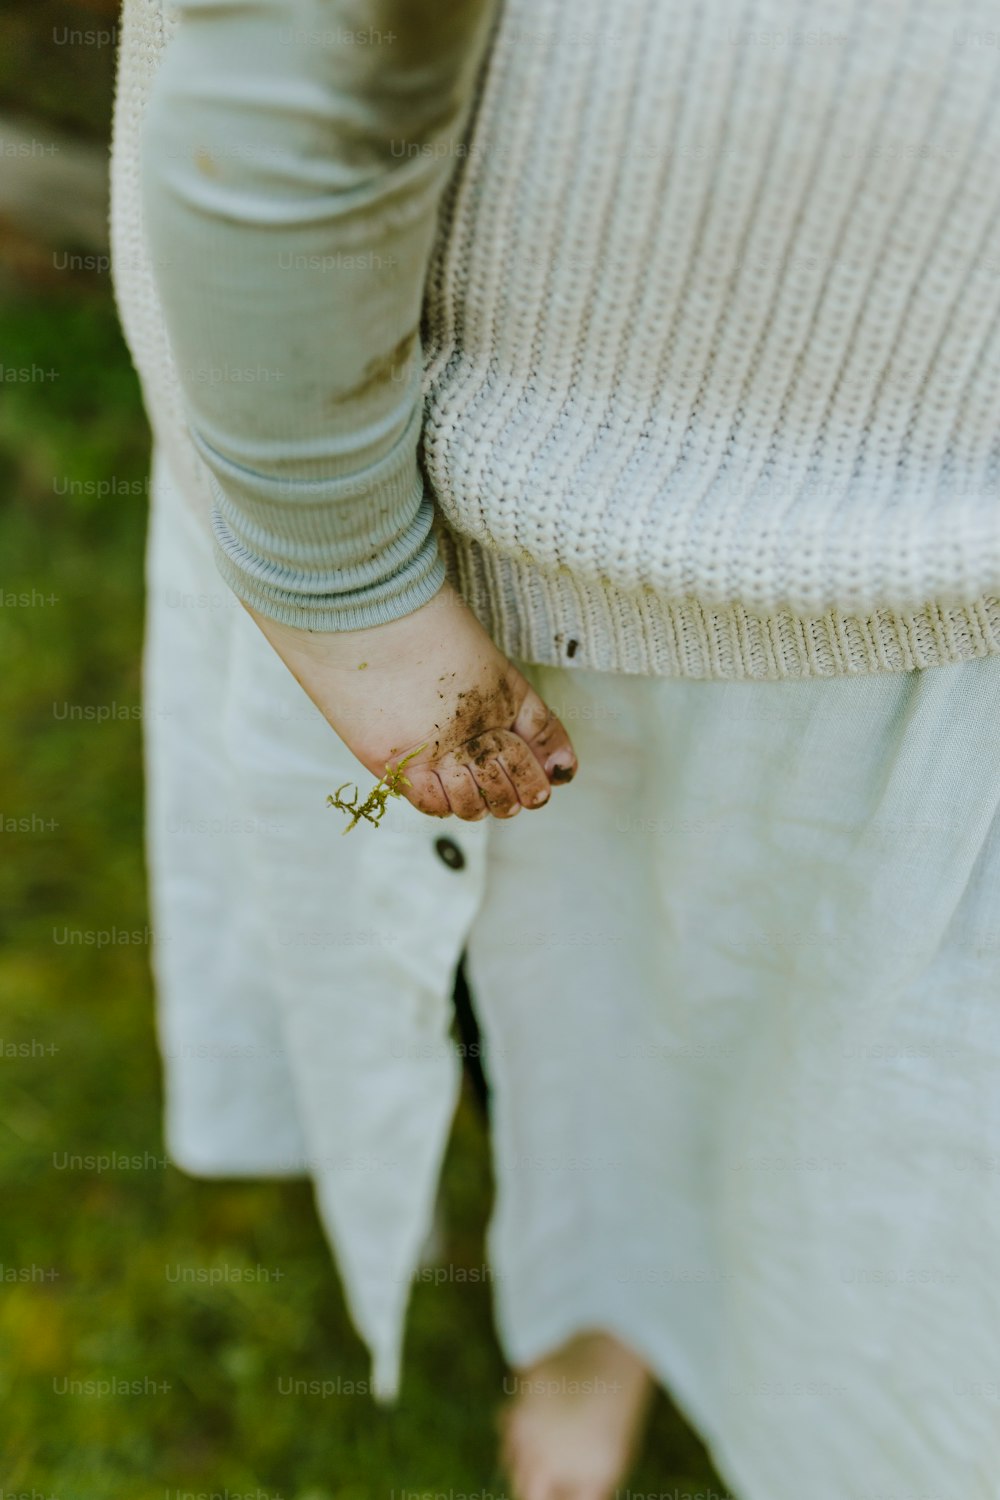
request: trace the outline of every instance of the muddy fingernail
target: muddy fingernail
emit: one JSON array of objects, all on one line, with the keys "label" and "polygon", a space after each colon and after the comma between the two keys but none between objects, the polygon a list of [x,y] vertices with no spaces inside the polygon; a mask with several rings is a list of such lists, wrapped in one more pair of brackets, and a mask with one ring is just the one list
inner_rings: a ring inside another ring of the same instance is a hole
[{"label": "muddy fingernail", "polygon": [[564,783],[570,781],[575,773],[575,769],[571,760],[565,753],[561,753],[546,763],[546,772],[550,780],[555,783]]}]

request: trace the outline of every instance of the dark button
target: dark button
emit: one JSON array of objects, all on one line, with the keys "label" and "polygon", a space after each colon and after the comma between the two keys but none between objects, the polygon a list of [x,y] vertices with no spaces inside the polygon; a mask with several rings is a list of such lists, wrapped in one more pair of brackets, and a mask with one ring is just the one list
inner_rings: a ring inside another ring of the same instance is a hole
[{"label": "dark button", "polygon": [[465,857],[461,849],[450,838],[442,837],[435,841],[435,849],[442,862],[454,870],[461,870],[465,865]]}]

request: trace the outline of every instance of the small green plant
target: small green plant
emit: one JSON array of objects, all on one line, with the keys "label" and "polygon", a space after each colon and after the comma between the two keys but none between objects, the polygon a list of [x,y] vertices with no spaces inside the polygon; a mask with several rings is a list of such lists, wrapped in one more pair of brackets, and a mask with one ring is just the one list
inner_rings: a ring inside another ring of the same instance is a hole
[{"label": "small green plant", "polygon": [[[357,784],[343,783],[335,793],[327,796],[327,804],[351,815],[351,820],[342,830],[342,835],[350,832],[362,818],[377,826],[385,814],[388,798],[402,795],[401,788],[411,786],[411,782],[402,772],[402,768],[426,747],[426,742],[400,760],[394,768],[387,762],[384,774],[370,791],[364,802],[360,803]],[[348,786],[353,788],[353,797],[349,800],[343,799],[342,794]]]}]

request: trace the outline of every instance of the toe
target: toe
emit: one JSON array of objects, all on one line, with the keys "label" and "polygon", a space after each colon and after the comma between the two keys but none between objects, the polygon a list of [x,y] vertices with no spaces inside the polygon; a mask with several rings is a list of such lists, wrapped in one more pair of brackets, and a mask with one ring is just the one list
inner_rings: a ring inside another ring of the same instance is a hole
[{"label": "toe", "polygon": [[456,764],[450,757],[438,765],[437,773],[453,812],[461,819],[467,821],[478,821],[488,815],[488,808],[468,766]]},{"label": "toe", "polygon": [[469,739],[453,756],[457,763],[467,765],[483,795],[489,811],[495,816],[502,819],[515,814],[521,809],[516,789],[498,759],[505,747],[510,733],[504,730],[490,730]]},{"label": "toe", "polygon": [[538,808],[549,800],[551,794],[548,780],[532,750],[516,734],[508,733],[505,737],[506,743],[499,759],[518,796],[521,805],[526,808]]},{"label": "toe", "polygon": [[477,761],[473,769],[473,774],[492,815],[502,821],[515,816],[522,810],[516,787],[508,775],[499,757],[495,756],[483,761]]},{"label": "toe", "polygon": [[433,770],[417,770],[410,774],[411,787],[405,790],[406,797],[418,810],[426,814],[439,817],[446,817],[452,812],[449,800],[441,781]]},{"label": "toe", "polygon": [[577,762],[569,736],[561,722],[532,688],[528,690],[512,728],[529,746],[551,783],[567,782],[576,773]]}]

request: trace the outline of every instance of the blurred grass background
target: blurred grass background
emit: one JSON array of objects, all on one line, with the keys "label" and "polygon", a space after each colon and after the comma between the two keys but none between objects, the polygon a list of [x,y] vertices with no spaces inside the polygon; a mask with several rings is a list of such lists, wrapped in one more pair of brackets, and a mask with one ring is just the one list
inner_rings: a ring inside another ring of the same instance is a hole
[{"label": "blurred grass background", "polygon": [[[0,971],[0,1489],[66,1500],[177,1500],[189,1492],[254,1493],[262,1500],[359,1500],[403,1490],[506,1493],[494,1461],[494,1413],[502,1397],[503,1365],[492,1334],[488,1285],[417,1285],[408,1326],[404,1391],[397,1409],[380,1412],[366,1395],[278,1397],[278,1380],[366,1381],[368,1360],[349,1323],[307,1183],[198,1183],[169,1166],[107,1172],[59,1170],[63,1153],[161,1155],[160,1084],[146,946],[65,947],[53,939],[62,928],[145,928],[140,723],[135,716],[98,723],[57,719],[60,703],[138,705],[149,435],[105,272],[56,270],[68,253],[94,251],[93,244],[54,243],[20,214],[6,217],[0,193],[0,476],[0,651],[5,718],[0,747],[1,920]],[[51,131],[107,154],[115,59],[113,44],[56,44],[66,28],[113,28],[118,7],[109,0],[8,0],[0,17],[0,142],[6,119],[41,140]],[[490,1195],[487,1143],[474,1103],[463,1100],[443,1181],[447,1261],[478,1268]],[[725,1494],[698,1441],[664,1399],[632,1491],[701,1499]],[[65,1394],[65,1380],[102,1380],[163,1384],[170,1389],[107,1397]],[[169,1279],[177,1265],[234,1274],[259,1265],[269,1279],[210,1286]],[[113,474],[140,492],[100,499],[85,490]]]}]

